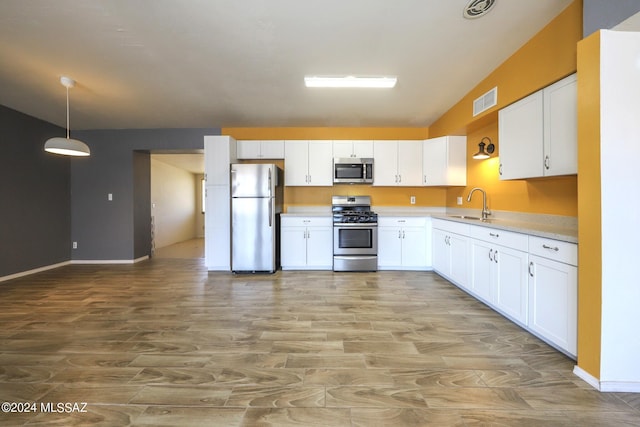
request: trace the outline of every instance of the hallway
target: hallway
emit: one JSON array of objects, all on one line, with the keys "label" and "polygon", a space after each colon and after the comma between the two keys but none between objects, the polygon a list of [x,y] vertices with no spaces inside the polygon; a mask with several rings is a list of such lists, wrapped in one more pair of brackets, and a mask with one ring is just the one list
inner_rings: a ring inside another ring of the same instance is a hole
[{"label": "hallway", "polygon": [[181,242],[155,249],[154,258],[179,258],[183,259],[204,258],[204,238],[196,238]]}]

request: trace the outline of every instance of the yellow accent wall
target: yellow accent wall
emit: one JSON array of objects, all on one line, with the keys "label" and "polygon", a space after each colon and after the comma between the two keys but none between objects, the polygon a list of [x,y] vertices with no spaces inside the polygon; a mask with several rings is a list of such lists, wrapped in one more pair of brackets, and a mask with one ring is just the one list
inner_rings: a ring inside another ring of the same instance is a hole
[{"label": "yellow accent wall", "polygon": [[[475,126],[475,122],[485,118],[489,120],[497,120],[497,110],[506,106],[576,71],[577,43],[582,37],[582,0],[576,0],[571,4],[537,34],[490,74],[446,113],[428,128],[430,137],[435,137],[452,134],[464,134]],[[497,106],[473,118],[472,104],[474,100],[496,86],[498,87],[498,102]]]},{"label": "yellow accent wall", "polygon": [[[582,38],[582,0],[576,0],[529,41],[497,68],[459,102],[428,128],[341,128],[319,127],[281,128],[223,128],[221,133],[239,139],[414,139],[418,140],[445,135],[467,135],[468,152],[467,173],[467,187],[453,187],[449,188],[345,186],[323,187],[290,187],[285,190],[285,205],[325,205],[330,203],[330,196],[336,194],[370,194],[374,205],[386,206],[409,206],[410,195],[416,196],[416,206],[443,206],[456,207],[456,197],[466,196],[472,187],[480,186],[487,190],[491,209],[498,210],[577,216],[577,176],[571,176],[509,181],[500,181],[498,173],[499,163],[499,148],[497,116],[497,110],[576,71],[577,67],[577,42]],[[499,105],[476,117],[472,116],[472,101],[497,85]],[[492,159],[481,161],[472,160],[470,156],[478,150],[478,142],[485,136],[489,136],[498,148]],[[480,208],[480,198],[469,204],[465,201],[462,207]]]},{"label": "yellow accent wall", "polygon": [[386,128],[364,127],[264,127],[234,128],[230,127],[221,129],[221,134],[231,136],[238,140],[277,140],[281,139],[292,140],[352,140],[381,139],[398,140],[402,139],[411,140],[422,140],[428,138],[428,128]]},{"label": "yellow accent wall", "polygon": [[[480,161],[470,158],[478,149],[478,142],[484,137],[488,137],[493,141],[498,141],[498,125],[496,121],[470,132],[467,136],[467,151],[469,159],[467,163],[467,187],[452,187],[447,189],[446,200],[446,207],[460,207],[482,210],[482,197],[474,197],[471,203],[467,203],[466,198],[471,188],[478,186],[484,189],[487,193],[487,202],[490,209],[497,210],[572,216],[577,216],[577,179],[576,175],[547,178],[521,180],[501,181],[499,177],[499,145],[490,159]],[[463,197],[463,205],[459,206],[455,203],[457,197]]]},{"label": "yellow accent wall", "polygon": [[[374,206],[418,206],[422,207],[435,206],[441,207],[445,205],[446,189],[439,187],[434,188],[414,187],[378,187],[367,185],[338,185],[330,187],[286,187],[284,195],[285,211],[290,206],[328,206],[331,202],[331,195],[370,195]],[[296,127],[294,128],[223,128],[221,133],[242,140],[354,140],[411,140],[422,141],[428,137],[428,128],[370,128]],[[416,205],[410,205],[410,196],[416,196]]]},{"label": "yellow accent wall", "polygon": [[578,366],[596,378],[600,378],[601,354],[602,284],[602,257],[600,143],[600,32],[597,32],[578,43],[578,69],[580,78],[578,80],[578,132],[579,146],[578,155],[579,171],[578,190],[580,195],[578,208],[579,216],[579,280],[578,299],[579,303],[578,318]]},{"label": "yellow accent wall", "polygon": [[[545,178],[530,180],[499,181],[499,170],[498,110],[576,71],[577,67],[577,42],[582,38],[582,1],[576,0],[536,35],[496,69],[438,120],[429,127],[429,137],[455,134],[468,136],[467,188],[449,188],[446,197],[448,207],[456,207],[456,197],[468,194],[471,187],[480,186],[487,191],[491,209],[536,213],[577,216],[577,176]],[[498,105],[474,118],[471,110],[473,101],[494,87],[498,87]],[[478,142],[485,136],[489,136],[496,145],[497,151],[490,160],[480,161],[471,159],[471,155],[478,151]],[[464,207],[481,208],[479,199],[471,204],[464,203]]]}]

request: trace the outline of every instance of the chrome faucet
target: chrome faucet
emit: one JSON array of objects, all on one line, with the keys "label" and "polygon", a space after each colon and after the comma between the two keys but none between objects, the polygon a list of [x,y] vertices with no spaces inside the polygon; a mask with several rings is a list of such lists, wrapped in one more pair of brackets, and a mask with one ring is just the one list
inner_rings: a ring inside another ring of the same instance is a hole
[{"label": "chrome faucet", "polygon": [[488,215],[491,215],[491,212],[487,206],[486,199],[486,192],[482,189],[478,187],[474,187],[470,192],[467,198],[467,202],[471,202],[472,194],[476,191],[480,191],[482,194],[483,198],[482,219],[483,221],[488,219]]}]

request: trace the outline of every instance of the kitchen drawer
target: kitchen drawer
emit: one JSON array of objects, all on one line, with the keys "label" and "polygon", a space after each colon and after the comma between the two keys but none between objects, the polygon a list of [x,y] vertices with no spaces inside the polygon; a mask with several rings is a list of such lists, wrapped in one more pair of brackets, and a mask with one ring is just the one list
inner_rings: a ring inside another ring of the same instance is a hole
[{"label": "kitchen drawer", "polygon": [[434,218],[432,220],[432,228],[442,230],[447,232],[454,233],[462,235],[468,235],[469,225],[465,223],[455,221],[451,221]]},{"label": "kitchen drawer", "polygon": [[561,241],[534,236],[529,236],[529,252],[534,255],[575,266],[577,266],[578,257],[577,244]]},{"label": "kitchen drawer", "polygon": [[384,217],[378,216],[378,226],[385,227],[383,226],[392,227],[425,227],[427,222],[427,217]]},{"label": "kitchen drawer", "polygon": [[529,242],[528,235],[489,227],[475,226],[469,226],[469,236],[473,238],[487,242],[493,243],[521,251],[527,251]]},{"label": "kitchen drawer", "polygon": [[311,216],[307,217],[297,216],[281,215],[281,226],[286,227],[299,227],[322,226],[333,226],[333,218],[330,216]]}]

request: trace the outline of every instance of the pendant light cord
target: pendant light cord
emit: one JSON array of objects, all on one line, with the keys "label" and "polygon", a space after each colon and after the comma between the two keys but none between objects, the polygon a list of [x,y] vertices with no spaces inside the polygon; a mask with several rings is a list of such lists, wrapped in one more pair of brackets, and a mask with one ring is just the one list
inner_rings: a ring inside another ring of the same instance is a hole
[{"label": "pendant light cord", "polygon": [[70,133],[69,128],[70,130],[69,121],[69,88],[67,85],[66,90],[66,110],[67,115],[66,120],[67,133],[66,135],[68,140],[70,137]]}]

